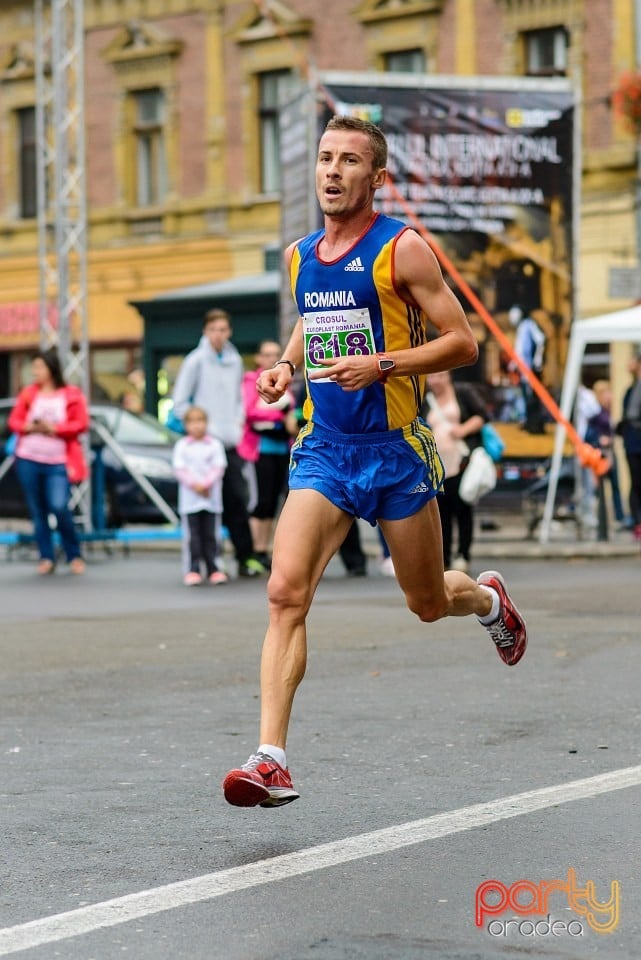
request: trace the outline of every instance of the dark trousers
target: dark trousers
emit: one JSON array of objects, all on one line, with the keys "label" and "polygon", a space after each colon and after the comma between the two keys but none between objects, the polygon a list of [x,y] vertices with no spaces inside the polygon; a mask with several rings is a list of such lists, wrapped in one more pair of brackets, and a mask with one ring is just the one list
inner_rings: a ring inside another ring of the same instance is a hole
[{"label": "dark trousers", "polygon": [[190,572],[201,573],[201,564],[204,563],[209,577],[217,568],[216,560],[217,548],[216,523],[216,515],[206,510],[187,514],[189,533]]},{"label": "dark trousers", "polygon": [[262,520],[273,519],[276,515],[281,499],[286,492],[289,463],[289,453],[283,454],[261,454],[255,465],[258,496],[257,504],[251,515],[255,518]]},{"label": "dark trousers", "polygon": [[[524,396],[526,416],[524,425],[526,431],[532,434],[545,434],[545,413],[541,401],[528,382],[522,381],[521,387]],[[539,376],[541,371],[533,371]]]},{"label": "dark trousers", "polygon": [[630,476],[631,485],[630,488],[630,512],[635,524],[641,524],[641,454],[628,453],[626,450],[626,455]]},{"label": "dark trousers", "polygon": [[608,473],[604,475],[602,479],[603,483],[608,482],[610,486],[615,519],[621,524],[625,518],[625,512],[623,506],[618,477],[618,470],[616,460],[612,460],[612,465]]},{"label": "dark trousers", "polygon": [[226,448],[227,466],[223,478],[222,490],[223,510],[223,522],[229,533],[230,538],[234,548],[236,559],[239,563],[245,563],[247,559],[253,556],[253,545],[248,516],[247,503],[248,497],[246,481],[243,472],[244,461],[237,452],[235,448]]},{"label": "dark trousers", "polygon": [[437,498],[441,522],[443,545],[444,564],[447,569],[451,565],[452,557],[453,526],[455,521],[458,529],[458,552],[465,560],[469,561],[473,530],[473,507],[460,498],[459,490],[462,472],[452,477],[445,479],[443,492]]},{"label": "dark trousers", "polygon": [[364,571],[367,565],[366,556],[362,548],[359,529],[357,521],[354,521],[347,534],[339,550],[341,559],[347,571]]},{"label": "dark trousers", "polygon": [[384,560],[390,557],[390,550],[380,527],[381,526],[377,526],[377,531],[380,544],[382,549],[383,556]]}]

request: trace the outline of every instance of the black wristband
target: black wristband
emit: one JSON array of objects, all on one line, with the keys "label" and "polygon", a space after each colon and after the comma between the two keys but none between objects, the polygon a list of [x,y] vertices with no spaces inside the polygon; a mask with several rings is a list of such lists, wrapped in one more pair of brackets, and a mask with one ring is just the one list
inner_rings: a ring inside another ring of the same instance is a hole
[{"label": "black wristband", "polygon": [[274,364],[274,368],[275,367],[282,364],[286,364],[290,367],[292,378],[295,374],[296,368],[293,362],[289,360],[285,359],[281,359]]}]

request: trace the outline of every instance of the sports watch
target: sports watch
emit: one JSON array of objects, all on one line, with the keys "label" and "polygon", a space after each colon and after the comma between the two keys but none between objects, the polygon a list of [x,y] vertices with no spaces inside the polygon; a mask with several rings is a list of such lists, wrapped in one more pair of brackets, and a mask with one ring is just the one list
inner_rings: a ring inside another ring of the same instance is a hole
[{"label": "sports watch", "polygon": [[385,354],[381,353],[377,353],[376,355],[379,373],[378,380],[384,384],[387,380],[390,373],[396,367],[396,363],[392,358]]}]

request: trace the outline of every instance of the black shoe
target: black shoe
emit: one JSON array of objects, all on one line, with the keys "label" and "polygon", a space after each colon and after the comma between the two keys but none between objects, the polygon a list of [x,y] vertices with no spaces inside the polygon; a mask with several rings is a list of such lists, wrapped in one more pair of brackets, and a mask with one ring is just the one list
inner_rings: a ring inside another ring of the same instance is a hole
[{"label": "black shoe", "polygon": [[352,578],[359,577],[363,577],[367,576],[367,569],[363,564],[362,566],[358,566],[346,569],[347,576]]},{"label": "black shoe", "polygon": [[268,571],[271,570],[271,557],[265,552],[258,552],[254,555],[256,560]]}]

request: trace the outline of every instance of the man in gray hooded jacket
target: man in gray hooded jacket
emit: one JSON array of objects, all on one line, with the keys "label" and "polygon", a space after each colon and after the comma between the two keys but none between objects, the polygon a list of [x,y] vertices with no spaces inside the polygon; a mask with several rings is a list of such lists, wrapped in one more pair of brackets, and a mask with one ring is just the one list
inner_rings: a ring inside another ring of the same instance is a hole
[{"label": "man in gray hooded jacket", "polygon": [[173,394],[173,410],[180,420],[192,404],[202,407],[208,414],[208,431],[224,444],[227,457],[227,467],[223,480],[223,523],[227,528],[235,551],[239,576],[252,577],[267,571],[254,556],[247,506],[247,491],[243,468],[243,461],[236,449],[242,435],[245,414],[242,393],[243,362],[239,352],[230,341],[232,330],[229,315],[222,309],[211,309],[206,315],[201,339],[198,347],[187,355],[178,373]]}]

